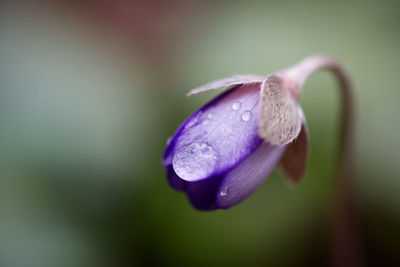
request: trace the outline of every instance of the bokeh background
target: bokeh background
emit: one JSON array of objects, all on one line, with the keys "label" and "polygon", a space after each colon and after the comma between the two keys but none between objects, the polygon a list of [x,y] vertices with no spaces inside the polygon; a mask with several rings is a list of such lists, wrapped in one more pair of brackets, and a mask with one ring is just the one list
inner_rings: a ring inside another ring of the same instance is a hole
[{"label": "bokeh background", "polygon": [[369,266],[400,266],[400,121],[399,54],[400,42],[400,6],[397,1],[283,1],[198,1],[192,0],[140,1],[107,0],[103,1],[2,1],[0,5],[0,267],[93,266],[325,266],[329,264],[330,234],[335,181],[334,168],[340,107],[340,98],[334,78],[327,73],[316,74],[307,82],[301,100],[307,118],[311,136],[311,155],[305,178],[297,187],[288,186],[276,170],[253,195],[239,205],[225,211],[201,212],[193,209],[184,195],[175,191],[167,184],[161,158],[167,139],[184,119],[217,93],[207,93],[191,98],[184,97],[187,90],[212,80],[240,73],[268,74],[291,65],[312,54],[322,53],[335,57],[346,65],[356,83],[356,179],[355,192],[364,265]]}]

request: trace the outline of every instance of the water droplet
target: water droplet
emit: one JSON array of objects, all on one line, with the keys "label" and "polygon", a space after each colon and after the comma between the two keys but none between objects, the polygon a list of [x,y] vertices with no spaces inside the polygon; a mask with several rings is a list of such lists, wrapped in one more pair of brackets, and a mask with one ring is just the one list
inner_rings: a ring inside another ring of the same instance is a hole
[{"label": "water droplet", "polygon": [[186,125],[185,128],[187,128],[191,127],[197,123],[202,113],[202,111],[198,111],[196,115],[192,118],[191,119]]},{"label": "water droplet", "polygon": [[226,187],[224,188],[220,191],[220,195],[223,196],[225,196],[229,193],[229,189]]},{"label": "water droplet", "polygon": [[194,181],[206,177],[214,171],[214,168],[217,162],[217,155],[213,148],[209,145],[205,143],[195,142],[182,147],[181,147],[173,157],[172,164],[174,170],[179,177],[187,181]]},{"label": "water droplet", "polygon": [[245,111],[242,115],[241,117],[243,121],[249,121],[251,119],[252,115],[250,111]]},{"label": "water droplet", "polygon": [[232,109],[235,110],[239,110],[241,108],[242,104],[240,102],[236,102],[232,104]]},{"label": "water droplet", "polygon": [[169,145],[172,139],[172,137],[169,137],[166,142],[167,146]]},{"label": "water droplet", "polygon": [[207,117],[210,119],[212,119],[216,116],[215,113],[209,113]]}]

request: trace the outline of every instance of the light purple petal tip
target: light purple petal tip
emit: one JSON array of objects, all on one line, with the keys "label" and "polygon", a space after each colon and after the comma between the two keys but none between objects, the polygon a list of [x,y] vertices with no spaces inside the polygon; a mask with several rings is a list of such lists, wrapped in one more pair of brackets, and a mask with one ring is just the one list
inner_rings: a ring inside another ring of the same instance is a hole
[{"label": "light purple petal tip", "polygon": [[216,194],[216,207],[219,208],[226,209],[238,203],[251,194],[254,190],[260,186],[274,168],[282,156],[288,145],[276,145],[264,142],[253,152],[253,153],[225,176]]}]

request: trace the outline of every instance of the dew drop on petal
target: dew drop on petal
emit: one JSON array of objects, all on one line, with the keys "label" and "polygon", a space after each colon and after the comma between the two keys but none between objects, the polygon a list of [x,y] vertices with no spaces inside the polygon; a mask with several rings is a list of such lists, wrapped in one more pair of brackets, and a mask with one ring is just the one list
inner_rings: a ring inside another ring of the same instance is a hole
[{"label": "dew drop on petal", "polygon": [[202,113],[202,111],[200,111],[194,116],[196,117],[194,117],[189,121],[185,127],[185,128],[189,128],[196,124],[198,121]]},{"label": "dew drop on petal", "polygon": [[234,102],[232,105],[232,109],[235,110],[239,110],[241,108],[242,104],[239,102]]},{"label": "dew drop on petal", "polygon": [[207,117],[210,119],[212,119],[216,116],[215,113],[209,113]]},{"label": "dew drop on petal", "polygon": [[169,145],[172,139],[172,137],[169,137],[166,142],[167,146]]},{"label": "dew drop on petal", "polygon": [[252,115],[250,111],[246,111],[242,114],[241,119],[244,121],[249,121],[251,119]]},{"label": "dew drop on petal", "polygon": [[229,192],[229,188],[226,187],[224,188],[220,191],[220,195],[222,196],[226,196]]},{"label": "dew drop on petal", "polygon": [[214,149],[208,144],[199,142],[195,142],[182,147],[181,147],[173,157],[172,164],[174,170],[179,177],[187,181],[194,181],[206,177],[212,173],[217,162],[217,155]]}]

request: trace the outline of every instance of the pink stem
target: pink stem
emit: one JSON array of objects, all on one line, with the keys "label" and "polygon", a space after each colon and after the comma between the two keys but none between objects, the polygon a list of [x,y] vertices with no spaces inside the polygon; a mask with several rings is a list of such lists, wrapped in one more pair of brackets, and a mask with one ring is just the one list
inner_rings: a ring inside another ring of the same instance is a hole
[{"label": "pink stem", "polygon": [[278,73],[278,75],[283,76],[288,83],[286,87],[294,96],[298,97],[307,78],[314,73],[323,70],[327,70],[331,71],[336,75],[341,89],[342,101],[341,126],[339,140],[339,147],[337,165],[337,175],[338,177],[336,195],[334,204],[332,236],[332,255],[333,257],[332,266],[361,266],[360,247],[357,223],[357,219],[354,202],[353,178],[352,171],[354,168],[353,142],[354,130],[353,88],[349,76],[341,64],[329,57],[323,56],[313,56],[303,60],[298,64],[290,68]]}]

